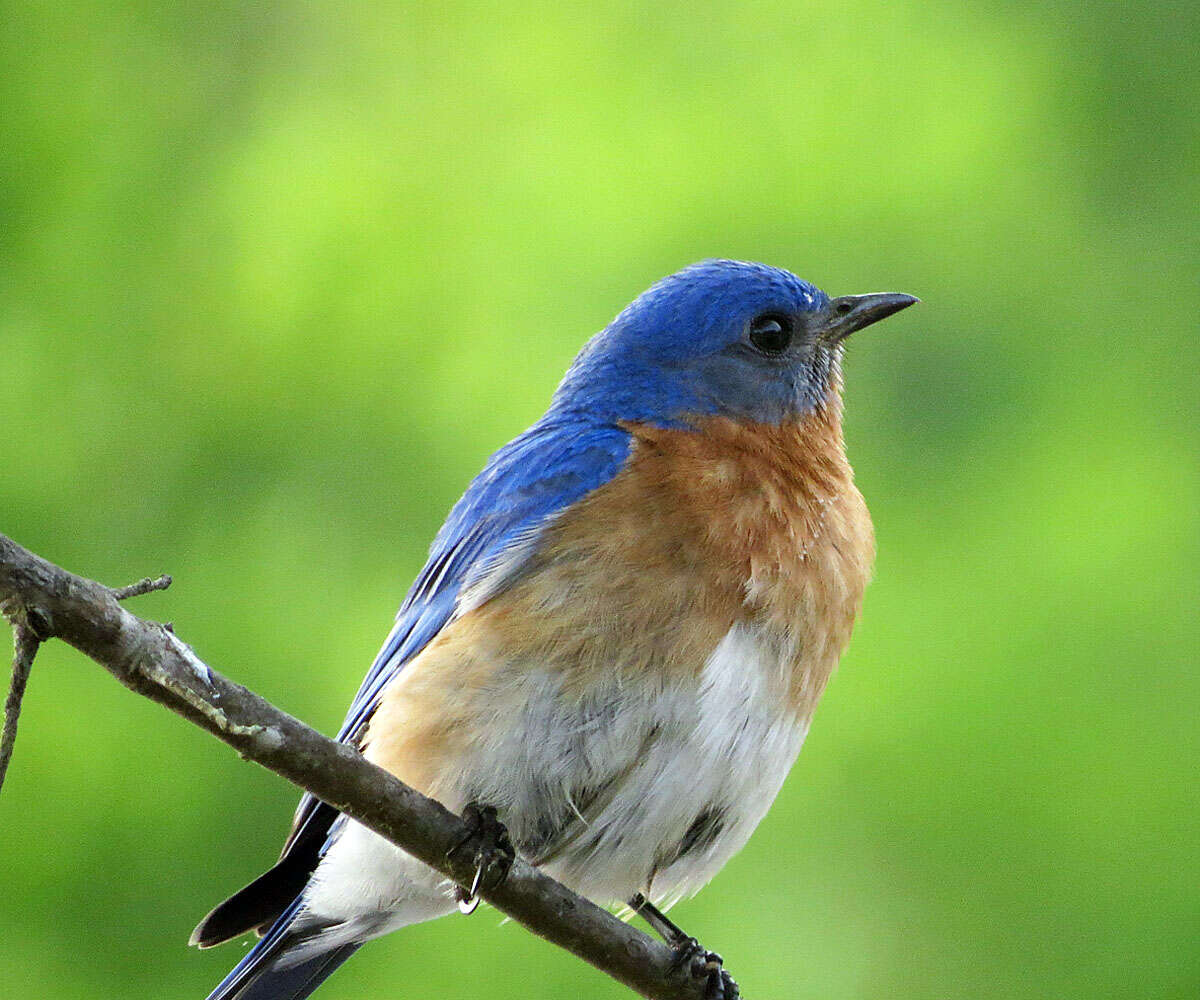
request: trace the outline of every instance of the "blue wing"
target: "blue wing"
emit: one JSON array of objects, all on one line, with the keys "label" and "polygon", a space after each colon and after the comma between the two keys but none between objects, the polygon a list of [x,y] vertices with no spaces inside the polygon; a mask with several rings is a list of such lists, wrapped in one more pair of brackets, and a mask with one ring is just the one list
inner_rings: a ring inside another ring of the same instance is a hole
[{"label": "blue wing", "polygon": [[[356,740],[370,718],[386,685],[463,609],[464,594],[472,607],[498,594],[520,576],[543,528],[560,512],[618,474],[630,451],[630,436],[616,425],[588,425],[562,419],[540,422],[494,454],[452,510],[432,545],[429,558],[398,611],[396,623],[363,681],[337,736],[341,742]],[[320,804],[308,794],[300,802],[285,854],[304,832]],[[320,812],[332,819],[333,810],[325,806]]]},{"label": "blue wing", "polygon": [[396,622],[353,701],[338,737],[343,740],[356,737],[377,704],[383,687],[454,617],[463,593],[471,590],[473,607],[499,592],[518,576],[542,528],[561,511],[614,477],[630,453],[629,434],[614,426],[583,427],[573,423],[538,424],[497,452],[455,505],[431,546],[430,556],[399,609]]}]

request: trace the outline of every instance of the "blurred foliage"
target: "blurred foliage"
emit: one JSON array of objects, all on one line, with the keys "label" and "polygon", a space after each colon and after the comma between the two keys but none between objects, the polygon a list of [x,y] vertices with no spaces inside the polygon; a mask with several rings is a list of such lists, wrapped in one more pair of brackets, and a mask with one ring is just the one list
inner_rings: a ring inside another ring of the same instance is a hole
[{"label": "blurred foliage", "polygon": [[[1200,993],[1198,572],[1200,345],[1196,324],[1200,21],[1195,3],[967,2],[346,5],[5,3],[0,92],[6,138],[0,148],[0,529],[60,564],[114,584],[169,570],[174,589],[136,601],[137,612],[168,619],[211,662],[324,730],[334,730],[443,514],[490,451],[534,420],[579,344],[652,280],[700,257],[731,256],[783,264],[835,293],[896,289],[920,294],[925,304],[854,342],[848,366],[848,435],[881,544],[864,619],[785,791],[749,847],[677,917],[725,956],[751,998],[1192,998]],[[200,955],[183,947],[196,918],[274,858],[296,793],[56,645],[39,656],[0,818],[0,996],[201,998],[237,957],[239,945]],[[365,949],[318,996],[622,997],[613,982],[485,912],[410,929]]]}]

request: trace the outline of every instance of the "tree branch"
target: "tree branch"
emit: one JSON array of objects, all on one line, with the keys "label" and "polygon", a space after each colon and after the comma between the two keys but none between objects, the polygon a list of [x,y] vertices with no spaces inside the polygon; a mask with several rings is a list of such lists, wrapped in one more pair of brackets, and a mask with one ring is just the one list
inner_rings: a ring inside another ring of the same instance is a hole
[{"label": "tree branch", "polygon": [[[37,556],[0,534],[0,610],[13,622],[18,655],[28,665],[39,641],[58,637],[96,661],[128,688],[161,704],[229,744],[245,757],[280,775],[373,830],[460,885],[470,885],[474,873],[470,860],[449,852],[469,834],[461,818],[364,759],[354,748],[327,738],[207,666],[168,627],[132,616],[117,601],[167,586],[169,577],[116,590],[73,574]],[[489,903],[538,935],[567,950],[651,1000],[701,1000],[705,980],[682,975],[673,963],[675,952],[518,859],[500,887],[480,893]]]}]

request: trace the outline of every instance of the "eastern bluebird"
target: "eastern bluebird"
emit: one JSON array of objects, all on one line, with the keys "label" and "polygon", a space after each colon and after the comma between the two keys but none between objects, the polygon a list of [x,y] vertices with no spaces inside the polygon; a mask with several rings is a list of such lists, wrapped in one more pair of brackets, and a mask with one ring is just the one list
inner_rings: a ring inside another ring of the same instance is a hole
[{"label": "eastern bluebird", "polygon": [[[874,556],[873,527],[842,447],[841,364],[845,337],[918,301],[909,295],[887,293],[833,298],[783,269],[717,259],[697,264],[655,283],[586,344],[566,374],[542,419],[493,455],[451,511],[337,737],[410,785],[481,822],[497,814],[520,855],[597,904],[629,904],[678,947],[687,940],[660,911],[699,889],[742,847],[773,801],[802,744],[818,700],[852,631]],[[302,1000],[369,938],[454,911],[466,894],[388,842],[306,794],[277,865],[210,913],[191,938],[204,948],[256,929],[263,937],[210,996],[210,1000]]]}]

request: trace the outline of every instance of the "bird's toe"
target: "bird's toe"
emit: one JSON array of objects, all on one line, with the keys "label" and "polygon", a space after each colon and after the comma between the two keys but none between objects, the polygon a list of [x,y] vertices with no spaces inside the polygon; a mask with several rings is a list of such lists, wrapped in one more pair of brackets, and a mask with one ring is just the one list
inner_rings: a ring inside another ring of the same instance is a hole
[{"label": "bird's toe", "polygon": [[457,894],[460,911],[469,914],[477,907],[479,889],[493,889],[500,885],[508,875],[516,855],[511,839],[494,806],[473,802],[464,807],[462,817],[468,828],[468,834],[447,852],[447,858],[468,851],[476,869],[470,887],[459,886]]}]

